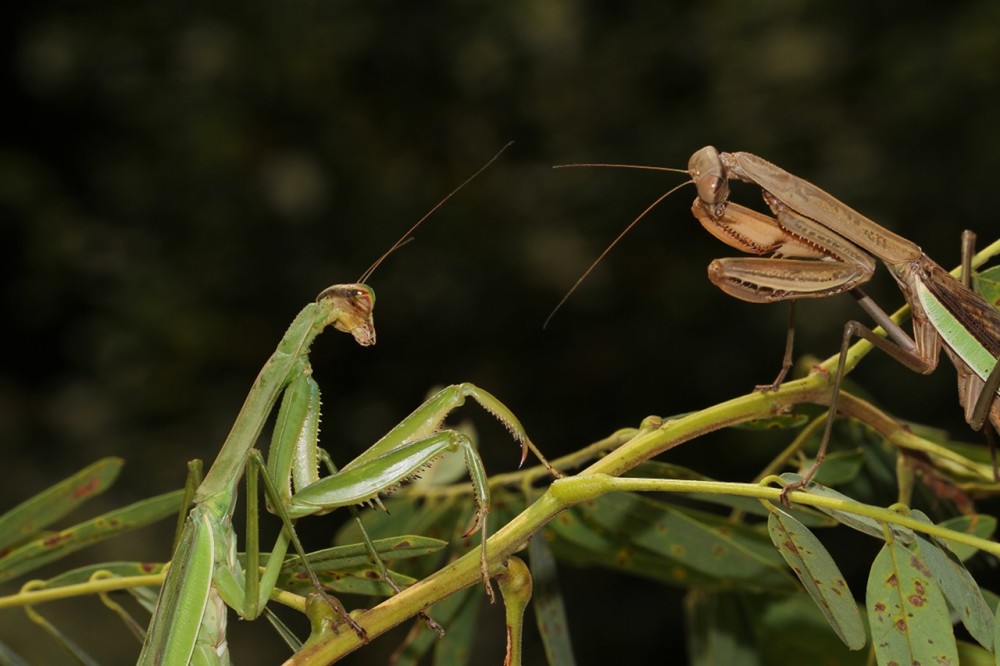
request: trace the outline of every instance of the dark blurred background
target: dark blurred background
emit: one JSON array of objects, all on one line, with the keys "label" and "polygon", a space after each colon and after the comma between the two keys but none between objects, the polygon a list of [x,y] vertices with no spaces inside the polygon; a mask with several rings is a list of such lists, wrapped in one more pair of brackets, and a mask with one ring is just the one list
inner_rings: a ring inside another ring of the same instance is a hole
[{"label": "dark blurred background", "polygon": [[[440,384],[469,380],[491,390],[517,413],[536,442],[552,457],[578,448],[651,414],[668,415],[716,404],[773,378],[781,358],[786,308],[739,303],[713,288],[704,273],[710,259],[734,253],[704,233],[688,213],[694,190],[687,187],[659,207],[613,250],[543,332],[541,322],[577,277],[629,220],[682,176],[638,172],[550,169],[555,163],[603,161],[685,167],[690,153],[704,145],[754,152],[811,181],[917,243],[948,268],[958,262],[960,231],[972,227],[988,242],[1000,231],[994,205],[996,155],[1000,152],[1000,4],[986,0],[949,5],[922,3],[562,2],[507,1],[494,3],[245,2],[214,8],[158,3],[28,3],[7,9],[0,25],[4,117],[0,167],[0,342],[0,437],[5,471],[0,506],[7,508],[101,456],[122,455],[129,463],[104,509],[181,486],[188,458],[213,458],[258,370],[299,308],[330,283],[352,281],[412,223],[509,140],[516,142],[498,162],[445,206],[373,275],[379,345],[363,350],[335,333],[320,338],[312,357],[325,397],[323,441],[341,463],[358,454]],[[580,663],[683,659],[679,592],[650,585],[601,572],[564,573]],[[884,357],[872,356],[854,376],[896,415],[948,428],[967,439],[950,366],[921,379]],[[738,432],[705,438],[671,453],[670,459],[722,478],[748,480],[778,449]],[[81,616],[90,629],[73,635],[113,663],[128,663],[136,649],[121,626],[92,599],[44,609],[65,623]],[[801,308],[798,353],[834,354],[844,320],[860,315],[846,296]],[[80,554],[79,563],[126,557],[163,560],[170,527]],[[505,433],[471,408],[489,472],[510,471],[518,455]],[[3,611],[1,637],[43,664],[62,660],[36,628],[19,630],[20,611]],[[502,615],[484,619],[483,660],[502,659]],[[247,653],[245,632],[232,640],[241,663],[272,663],[283,651]],[[889,308],[902,300],[882,270],[870,291]],[[381,663],[394,640],[388,637],[354,662]],[[737,187],[735,197],[756,206],[758,193]]]}]

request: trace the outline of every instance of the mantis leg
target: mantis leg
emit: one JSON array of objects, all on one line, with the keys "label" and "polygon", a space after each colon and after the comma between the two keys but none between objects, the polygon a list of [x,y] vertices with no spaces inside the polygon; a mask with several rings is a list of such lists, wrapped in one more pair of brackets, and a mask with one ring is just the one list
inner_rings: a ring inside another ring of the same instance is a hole
[{"label": "mantis leg", "polygon": [[[378,552],[361,518],[360,512],[356,506],[349,506],[348,508],[365,544],[370,559],[375,566],[381,578],[397,595],[402,590],[393,579],[385,563]],[[318,448],[319,456],[327,470],[328,474],[332,476],[338,473],[336,466],[326,449]],[[424,622],[442,638],[445,634],[443,627],[438,623],[425,611],[421,611],[419,615]]]},{"label": "mantis leg", "polygon": [[[915,324],[913,339],[908,336],[860,289],[855,288],[851,292],[861,306],[881,324],[886,321],[893,326],[889,333],[894,339],[888,339],[874,333],[871,329],[856,321],[850,321],[845,325],[840,353],[829,406],[829,415],[825,424],[819,448],[813,462],[799,481],[786,485],[781,494],[781,500],[786,503],[787,494],[805,486],[817,472],[825,457],[838,405],[840,392],[845,370],[845,361],[851,341],[855,338],[862,338],[910,369],[921,374],[929,374],[937,366],[941,341],[932,327]],[[896,342],[894,332],[902,337]]]}]

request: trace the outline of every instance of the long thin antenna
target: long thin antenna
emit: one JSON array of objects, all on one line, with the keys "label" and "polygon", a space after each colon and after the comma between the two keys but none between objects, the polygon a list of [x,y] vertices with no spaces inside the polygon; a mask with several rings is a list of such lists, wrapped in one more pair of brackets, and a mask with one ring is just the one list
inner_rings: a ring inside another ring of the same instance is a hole
[{"label": "long thin antenna", "polygon": [[658,166],[609,163],[572,163],[570,164],[553,165],[553,169],[582,167],[591,168],[618,168],[636,170],[647,170],[665,172],[679,173],[689,175],[689,171],[682,169]]},{"label": "long thin antenna", "polygon": [[504,146],[488,161],[471,176],[464,181],[448,194],[434,206],[413,225],[382,255],[360,276],[357,282],[364,283],[384,260],[397,249],[412,239],[409,235],[414,231],[445,203],[496,161],[514,142],[510,141]]},{"label": "long thin antenna", "polygon": [[[688,180],[672,188],[654,201],[622,230],[619,234],[586,270],[552,310],[543,324],[543,330],[547,328],[548,324],[556,313],[589,275],[597,265],[626,234],[644,217],[654,208],[669,196],[680,188],[692,183],[694,181]],[[629,165],[561,165],[565,166],[619,166],[623,168],[649,168],[655,170],[679,171],[685,174],[689,172],[676,169],[670,169],[663,167],[633,167]]]}]

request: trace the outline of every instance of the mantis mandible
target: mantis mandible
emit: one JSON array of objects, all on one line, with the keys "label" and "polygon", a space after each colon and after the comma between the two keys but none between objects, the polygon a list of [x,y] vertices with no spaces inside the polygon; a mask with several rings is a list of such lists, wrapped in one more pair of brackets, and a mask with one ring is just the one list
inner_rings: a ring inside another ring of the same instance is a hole
[{"label": "mantis mandible", "polygon": [[[815,460],[799,482],[785,487],[782,497],[811,480],[825,455],[844,371],[843,360],[852,337],[863,338],[912,370],[927,375],[936,368],[942,348],[958,372],[959,402],[972,429],[983,430],[992,442],[986,421],[1000,432],[1000,314],[971,289],[972,234],[964,234],[962,283],[930,259],[916,244],[886,229],[852,209],[819,188],[748,152],[723,153],[708,145],[694,153],[687,168],[698,193],[691,212],[712,235],[741,251],[773,258],[729,258],[712,261],[708,270],[710,280],[727,294],[753,303],[823,297],[848,291],[889,336],[885,339],[855,320],[845,324],[840,359],[832,389],[829,418]],[[882,261],[893,275],[912,311],[912,337],[904,331],[859,288],[875,271],[874,257]],[[737,179],[760,186],[773,218],[728,201],[730,179]],[[772,388],[779,386],[790,364],[790,337],[785,363]]]},{"label": "mantis mandible", "polygon": [[[305,563],[305,556],[291,522],[298,518],[366,502],[378,502],[379,494],[389,492],[448,451],[463,451],[472,482],[478,510],[470,534],[478,527],[481,534],[481,573],[491,600],[493,596],[486,564],[486,514],[490,503],[483,463],[468,437],[456,431],[439,429],[446,416],[470,396],[496,417],[522,446],[522,463],[529,448],[538,453],[515,416],[491,394],[471,384],[452,385],[437,393],[366,451],[332,475],[320,479],[317,472],[319,405],[319,388],[312,376],[308,348],[327,326],[349,334],[362,346],[374,345],[376,336],[372,315],[376,295],[368,286],[360,282],[327,287],[297,315],[254,383],[214,463],[197,490],[163,586],[139,659],[140,664],[228,663],[228,647],[225,634],[227,605],[249,620],[263,613],[290,543]],[[257,536],[257,475],[264,479],[269,508],[282,518],[284,526],[260,576]],[[239,482],[247,474],[247,536],[245,569],[239,565],[232,521]],[[267,462],[254,446],[274,406],[282,395]],[[361,638],[367,639],[364,631],[334,599],[327,600]],[[318,592],[323,592],[314,572],[306,568]],[[441,204],[489,165],[491,161],[444,199]],[[394,249],[413,231],[411,227]],[[436,210],[436,205],[418,224]]]}]

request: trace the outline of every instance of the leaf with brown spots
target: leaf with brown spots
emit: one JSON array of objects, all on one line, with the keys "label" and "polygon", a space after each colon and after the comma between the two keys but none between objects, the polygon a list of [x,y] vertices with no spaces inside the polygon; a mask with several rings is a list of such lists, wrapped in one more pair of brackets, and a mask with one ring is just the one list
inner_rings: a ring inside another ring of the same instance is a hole
[{"label": "leaf with brown spots", "polygon": [[93,498],[102,493],[113,484],[123,466],[123,459],[115,457],[109,457],[100,460],[23,502],[0,517],[0,552],[7,552],[35,537],[39,532]]},{"label": "leaf with brown spots", "polygon": [[985,601],[978,585],[970,573],[954,554],[917,535],[917,546],[919,554],[929,568],[931,573],[963,624],[975,640],[985,647],[992,648],[994,624],[993,613]]},{"label": "leaf with brown spots", "polygon": [[577,507],[583,519],[626,543],[677,561],[691,569],[707,575],[728,586],[736,588],[775,591],[794,588],[794,581],[788,574],[784,563],[763,534],[744,525],[733,523],[714,515],[676,506],[634,493],[615,493]]},{"label": "leaf with brown spots", "polygon": [[856,603],[843,575],[821,542],[804,525],[779,508],[768,517],[768,530],[775,545],[795,573],[841,640],[852,650],[862,649],[866,641],[865,629]]},{"label": "leaf with brown spots", "polygon": [[948,608],[943,595],[924,563],[909,550],[896,541],[885,545],[876,558],[869,575],[866,602],[874,649],[879,664],[933,664],[941,666],[958,666],[959,660]]},{"label": "leaf with brown spots", "polygon": [[14,550],[0,561],[0,582],[8,580],[95,543],[147,525],[178,512],[182,501],[183,491],[174,491],[135,503],[30,542]]}]

